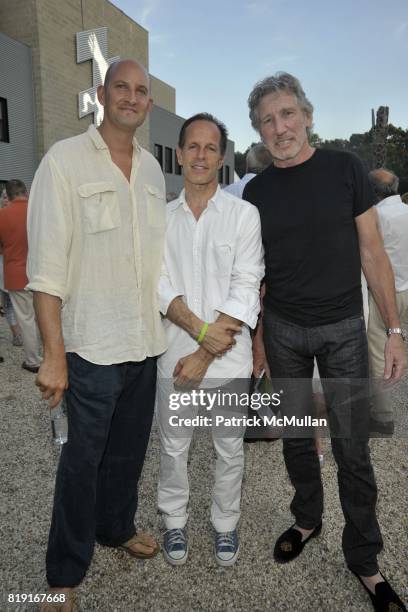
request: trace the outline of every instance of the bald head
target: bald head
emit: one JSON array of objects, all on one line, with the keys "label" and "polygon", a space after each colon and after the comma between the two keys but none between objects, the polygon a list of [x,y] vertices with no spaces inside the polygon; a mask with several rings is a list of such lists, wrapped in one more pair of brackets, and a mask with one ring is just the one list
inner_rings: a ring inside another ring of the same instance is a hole
[{"label": "bald head", "polygon": [[269,166],[273,162],[272,157],[269,151],[263,143],[258,143],[251,147],[248,152],[246,156],[246,169],[248,173],[252,173],[259,174]]},{"label": "bald head", "polygon": [[149,74],[145,67],[140,63],[134,60],[130,59],[124,59],[113,62],[109,67],[105,75],[104,84],[105,89],[107,89],[110,83],[114,78],[117,71],[119,67],[135,67],[142,71],[146,77],[147,85],[150,92],[150,79]]},{"label": "bald head", "polygon": [[387,197],[398,194],[399,180],[397,176],[392,172],[384,168],[380,168],[375,170],[374,170],[369,173],[369,179],[379,201]]}]

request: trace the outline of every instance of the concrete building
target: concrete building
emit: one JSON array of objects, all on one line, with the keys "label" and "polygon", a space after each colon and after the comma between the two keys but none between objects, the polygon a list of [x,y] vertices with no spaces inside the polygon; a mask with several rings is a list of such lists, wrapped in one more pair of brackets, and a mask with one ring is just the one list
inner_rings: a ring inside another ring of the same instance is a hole
[{"label": "concrete building", "polygon": [[[35,128],[34,91],[32,73],[32,53],[30,47],[20,43],[0,33],[0,175],[0,181],[17,177],[30,184],[36,168],[37,150]],[[0,194],[3,188],[0,183]]]},{"label": "concrete building", "polygon": [[[148,32],[107,0],[66,0],[60,3],[53,0],[0,0],[0,184],[11,178],[22,178],[30,186],[36,168],[43,155],[55,141],[84,132],[92,121],[98,125],[104,113],[96,101],[96,88],[102,81],[108,65],[116,59],[130,57],[149,67]],[[163,149],[162,166],[166,178],[167,192],[179,193],[182,181],[174,160],[178,129],[183,120],[176,115],[176,93],[173,87],[152,76],[152,94],[155,104],[150,118],[138,132],[139,143],[154,154]],[[224,183],[233,178],[233,143],[230,141],[223,176]],[[170,150],[173,163],[170,170]]]}]

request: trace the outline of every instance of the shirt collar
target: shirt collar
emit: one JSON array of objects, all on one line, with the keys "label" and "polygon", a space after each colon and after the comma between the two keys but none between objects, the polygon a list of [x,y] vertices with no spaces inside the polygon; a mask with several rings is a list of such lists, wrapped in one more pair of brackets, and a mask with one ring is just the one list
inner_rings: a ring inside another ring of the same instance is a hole
[{"label": "shirt collar", "polygon": [[[222,198],[222,191],[219,185],[217,185],[217,188],[214,194],[208,201],[208,208],[214,208],[217,212],[221,212],[221,208],[222,204],[221,202]],[[177,210],[181,205],[186,212],[189,208],[185,198],[185,191],[184,187],[178,198],[174,202],[172,206],[173,210]]]},{"label": "shirt collar", "polygon": [[400,195],[396,194],[396,195],[389,196],[380,201],[377,205],[377,207],[384,207],[389,205],[392,204],[402,203],[402,201]]},{"label": "shirt collar", "polygon": [[[104,149],[108,149],[108,146],[102,137],[99,131],[92,123],[88,128],[88,134],[95,147],[100,150]],[[140,151],[141,148],[137,140],[136,135],[134,135],[132,140],[134,151]]]}]

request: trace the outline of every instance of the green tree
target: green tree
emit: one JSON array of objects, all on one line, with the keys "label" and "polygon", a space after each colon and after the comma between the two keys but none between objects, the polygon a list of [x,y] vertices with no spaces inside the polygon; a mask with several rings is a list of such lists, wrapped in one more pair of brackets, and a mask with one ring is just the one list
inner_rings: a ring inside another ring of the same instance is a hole
[{"label": "green tree", "polygon": [[[408,179],[408,131],[390,124],[388,129],[388,133],[386,147],[386,157],[385,166],[402,179]],[[353,152],[366,162],[369,168],[373,169],[373,157],[372,152],[373,132],[371,128],[370,130],[362,134],[352,134],[349,140],[345,139],[337,139],[321,141],[319,146],[323,148],[331,148],[349,151]]]},{"label": "green tree", "polygon": [[386,166],[394,172],[398,176],[401,178],[408,178],[408,131],[390,124],[388,132],[387,143],[387,151]]},{"label": "green tree", "polygon": [[237,173],[240,178],[242,178],[246,172],[246,156],[250,148],[260,143],[254,142],[252,142],[248,148],[242,153],[238,151],[237,150],[234,154],[235,164],[235,172]]},{"label": "green tree", "polygon": [[[400,179],[401,188],[403,191],[408,183],[408,130],[390,124],[388,128],[388,132],[386,148],[386,159],[385,166],[396,174]],[[349,139],[340,139],[322,140],[318,134],[312,133],[310,141],[312,146],[353,152],[366,162],[368,168],[372,170],[373,166],[372,144],[373,142],[373,130],[371,129],[363,134],[352,134]],[[243,153],[235,152],[235,169],[241,178],[245,172],[245,159],[248,149]]]},{"label": "green tree", "polygon": [[248,150],[248,149],[243,153],[237,151],[234,153],[235,167],[235,172],[239,175],[240,179],[245,174],[246,164],[246,154]]}]

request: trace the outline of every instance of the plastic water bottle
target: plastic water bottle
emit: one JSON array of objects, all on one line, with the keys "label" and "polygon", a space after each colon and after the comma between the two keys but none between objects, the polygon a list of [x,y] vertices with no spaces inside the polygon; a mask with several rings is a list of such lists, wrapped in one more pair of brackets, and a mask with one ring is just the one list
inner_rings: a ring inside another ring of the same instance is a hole
[{"label": "plastic water bottle", "polygon": [[57,445],[62,445],[67,442],[68,436],[68,423],[67,418],[66,407],[65,394],[62,400],[56,407],[51,410],[51,426],[53,443]]}]

